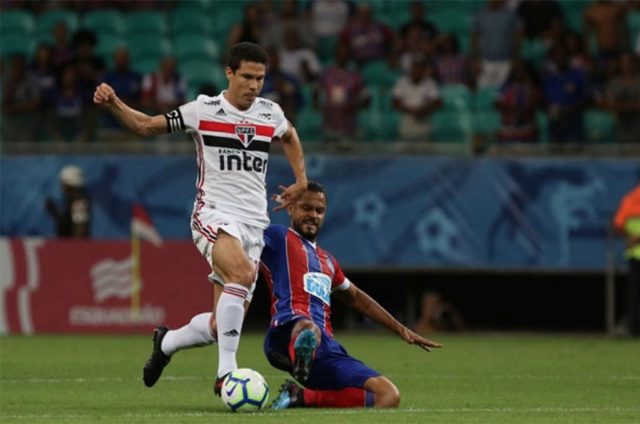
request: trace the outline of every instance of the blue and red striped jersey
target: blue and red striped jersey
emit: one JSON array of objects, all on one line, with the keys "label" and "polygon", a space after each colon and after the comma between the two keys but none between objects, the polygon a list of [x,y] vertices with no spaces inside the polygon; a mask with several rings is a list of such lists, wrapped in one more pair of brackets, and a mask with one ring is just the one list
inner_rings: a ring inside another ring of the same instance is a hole
[{"label": "blue and red striped jersey", "polygon": [[350,284],[335,258],[316,244],[305,239],[294,230],[281,225],[271,225],[264,232],[265,245],[261,258],[261,274],[267,284],[271,297],[271,326],[281,325],[295,317],[303,316],[310,319],[332,336],[331,317],[331,294],[333,290],[347,290]]}]

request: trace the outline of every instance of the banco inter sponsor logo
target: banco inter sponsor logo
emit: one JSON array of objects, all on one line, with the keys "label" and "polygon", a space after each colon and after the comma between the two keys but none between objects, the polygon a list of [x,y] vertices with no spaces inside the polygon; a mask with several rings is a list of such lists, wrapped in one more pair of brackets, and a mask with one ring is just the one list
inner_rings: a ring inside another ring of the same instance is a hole
[{"label": "banco inter sponsor logo", "polygon": [[268,160],[257,156],[251,155],[244,151],[238,153],[219,154],[219,166],[221,171],[245,171],[262,173],[266,172]]}]

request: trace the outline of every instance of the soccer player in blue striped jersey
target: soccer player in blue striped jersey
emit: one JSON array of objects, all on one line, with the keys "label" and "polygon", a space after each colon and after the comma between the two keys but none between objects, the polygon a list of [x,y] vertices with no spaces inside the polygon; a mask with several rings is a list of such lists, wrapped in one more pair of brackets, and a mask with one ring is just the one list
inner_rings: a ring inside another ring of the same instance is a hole
[{"label": "soccer player in blue striped jersey", "polygon": [[399,322],[386,310],[347,278],[334,257],[319,246],[316,241],[326,213],[327,199],[323,186],[316,182],[309,182],[307,189],[298,200],[287,208],[291,219],[290,227],[270,225],[265,232],[265,245],[261,257],[261,278],[265,280],[271,296],[271,325],[264,342],[265,353],[272,366],[288,372],[304,386],[300,386],[291,380],[286,381],[273,405],[274,409],[297,407],[398,407],[400,400],[399,391],[391,381],[352,356],[334,339],[330,319],[332,298],[337,298],[351,308],[392,331],[408,343],[416,345],[428,351],[441,345],[418,335]]}]

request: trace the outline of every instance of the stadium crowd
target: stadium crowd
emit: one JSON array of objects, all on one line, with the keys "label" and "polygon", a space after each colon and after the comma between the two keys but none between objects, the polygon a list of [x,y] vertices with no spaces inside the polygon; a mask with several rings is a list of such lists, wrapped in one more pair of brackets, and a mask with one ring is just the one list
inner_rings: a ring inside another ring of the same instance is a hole
[{"label": "stadium crowd", "polygon": [[213,94],[226,85],[223,69],[225,50],[238,41],[254,41],[268,49],[272,63],[261,95],[279,102],[305,141],[363,141],[539,143],[640,143],[640,0],[494,0],[354,1],[342,0],[174,1],[60,0],[50,1],[2,0],[1,7],[2,142],[87,142],[121,140],[127,137],[119,124],[92,106],[92,93],[100,80],[112,85],[127,104],[152,113],[168,111],[202,93]]}]

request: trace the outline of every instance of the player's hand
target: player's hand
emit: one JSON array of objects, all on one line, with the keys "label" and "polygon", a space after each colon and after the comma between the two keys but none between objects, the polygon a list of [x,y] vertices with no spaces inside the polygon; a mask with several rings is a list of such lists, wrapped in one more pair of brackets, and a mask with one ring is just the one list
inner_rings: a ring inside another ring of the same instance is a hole
[{"label": "player's hand", "polygon": [[431,351],[431,348],[439,348],[443,346],[439,343],[425,338],[405,327],[404,326],[400,333],[400,337],[408,343],[416,345],[429,352]]},{"label": "player's hand", "polygon": [[282,193],[272,195],[271,199],[275,201],[279,204],[272,210],[276,211],[280,210],[285,209],[294,204],[301,196],[307,188],[306,183],[301,183],[297,182],[287,187],[282,185],[278,186]]},{"label": "player's hand", "polygon": [[94,94],[93,100],[95,104],[107,107],[111,106],[115,102],[116,96],[114,89],[109,85],[105,83],[101,83],[100,85],[96,87]]}]

